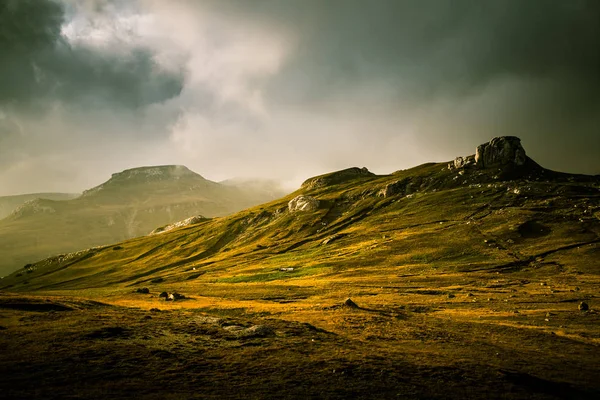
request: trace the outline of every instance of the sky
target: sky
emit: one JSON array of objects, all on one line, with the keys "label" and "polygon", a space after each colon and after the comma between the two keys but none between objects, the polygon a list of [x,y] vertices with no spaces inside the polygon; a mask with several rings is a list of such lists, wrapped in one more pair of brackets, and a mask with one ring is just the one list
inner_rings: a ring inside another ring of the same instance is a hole
[{"label": "sky", "polygon": [[566,172],[600,174],[600,1],[591,0],[168,0],[0,0],[0,195],[40,192],[78,192],[106,181],[112,173],[139,166],[181,164],[214,181],[236,177],[277,179],[292,190],[308,177],[357,165],[381,175],[427,162],[451,160],[457,156],[473,154],[476,146],[500,135],[519,136],[529,156],[545,167]]}]

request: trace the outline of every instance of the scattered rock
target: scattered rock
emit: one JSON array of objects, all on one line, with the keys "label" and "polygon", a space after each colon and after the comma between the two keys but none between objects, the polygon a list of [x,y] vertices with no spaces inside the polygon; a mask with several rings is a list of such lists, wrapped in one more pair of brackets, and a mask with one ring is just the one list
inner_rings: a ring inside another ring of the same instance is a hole
[{"label": "scattered rock", "polygon": [[313,197],[304,195],[300,195],[292,199],[288,204],[288,208],[290,212],[295,212],[304,211],[309,212],[317,210],[319,205],[319,201]]},{"label": "scattered rock", "polygon": [[348,307],[355,308],[359,308],[359,306],[350,298],[349,298],[344,301],[344,305]]},{"label": "scattered rock", "polygon": [[589,309],[589,305],[585,302],[581,302],[578,307],[579,310],[582,311],[588,311]]},{"label": "scattered rock", "polygon": [[136,293],[145,294],[149,294],[150,292],[150,290],[148,288],[144,287],[145,288],[140,288],[136,289]]}]

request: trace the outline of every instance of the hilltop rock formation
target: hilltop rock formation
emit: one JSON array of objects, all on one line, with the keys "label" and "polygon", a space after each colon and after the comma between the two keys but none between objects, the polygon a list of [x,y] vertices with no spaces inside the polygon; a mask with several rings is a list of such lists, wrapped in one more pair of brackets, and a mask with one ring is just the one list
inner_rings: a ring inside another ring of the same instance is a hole
[{"label": "hilltop rock formation", "polygon": [[472,167],[479,169],[492,169],[497,168],[503,170],[512,169],[523,166],[527,160],[526,152],[522,146],[521,141],[518,137],[510,136],[494,137],[490,142],[479,145],[476,149],[475,154],[465,157],[457,157],[454,162],[449,164],[449,169],[458,169]]},{"label": "hilltop rock formation", "polygon": [[288,208],[290,212],[308,211],[308,212],[317,210],[320,202],[311,196],[300,195],[292,199],[288,204]]},{"label": "hilltop rock formation", "polygon": [[478,146],[474,158],[476,166],[480,168],[501,168],[507,166],[521,166],[525,164],[526,160],[526,154],[519,138],[512,136],[495,137],[489,142]]}]

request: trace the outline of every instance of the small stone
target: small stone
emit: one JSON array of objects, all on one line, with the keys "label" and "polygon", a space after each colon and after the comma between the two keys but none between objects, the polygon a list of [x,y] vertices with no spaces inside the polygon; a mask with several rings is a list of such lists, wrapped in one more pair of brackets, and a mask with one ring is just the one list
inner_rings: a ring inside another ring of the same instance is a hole
[{"label": "small stone", "polygon": [[540,286],[545,286],[548,284],[544,282],[542,282],[541,281]]},{"label": "small stone", "polygon": [[350,298],[349,298],[344,301],[344,305],[353,308],[359,308],[359,306]]},{"label": "small stone", "polygon": [[582,311],[588,311],[589,309],[589,305],[585,302],[581,302],[578,307],[579,310]]},{"label": "small stone", "polygon": [[140,288],[136,289],[136,293],[147,294],[151,293],[150,292],[148,288],[144,287],[145,288]]},{"label": "small stone", "polygon": [[160,293],[159,298],[166,298],[164,299],[168,298],[168,293],[164,291]]}]

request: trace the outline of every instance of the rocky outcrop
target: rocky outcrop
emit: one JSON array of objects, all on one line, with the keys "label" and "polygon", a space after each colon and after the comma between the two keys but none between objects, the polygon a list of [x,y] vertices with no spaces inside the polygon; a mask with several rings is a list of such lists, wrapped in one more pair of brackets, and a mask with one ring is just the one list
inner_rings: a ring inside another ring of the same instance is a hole
[{"label": "rocky outcrop", "polygon": [[290,212],[308,211],[308,212],[317,210],[319,205],[319,201],[313,197],[304,195],[300,195],[292,199],[288,204],[288,208]]},{"label": "rocky outcrop", "polygon": [[525,151],[521,144],[521,140],[517,137],[511,136],[495,137],[489,142],[481,145],[477,147],[475,155],[475,163],[478,168],[500,168],[518,166],[524,165],[527,159]]},{"label": "rocky outcrop", "polygon": [[495,169],[508,170],[523,166],[527,162],[527,157],[524,149],[521,144],[521,140],[517,137],[511,136],[494,137],[490,142],[479,145],[476,149],[475,155],[471,155],[464,157],[457,157],[453,162],[448,164],[448,170],[469,168],[484,169]]},{"label": "rocky outcrop", "polygon": [[415,191],[414,184],[410,178],[406,178],[401,180],[388,184],[378,192],[378,197],[389,197],[397,195],[403,195],[412,193]]},{"label": "rocky outcrop", "polygon": [[150,233],[150,235],[154,235],[163,233],[167,232],[176,228],[187,226],[199,223],[208,220],[208,219],[200,215],[197,215],[175,223],[161,227],[157,228]]},{"label": "rocky outcrop", "polygon": [[347,169],[311,178],[305,181],[301,186],[302,188],[309,189],[316,189],[342,183],[361,177],[376,176],[366,168],[351,167]]}]

